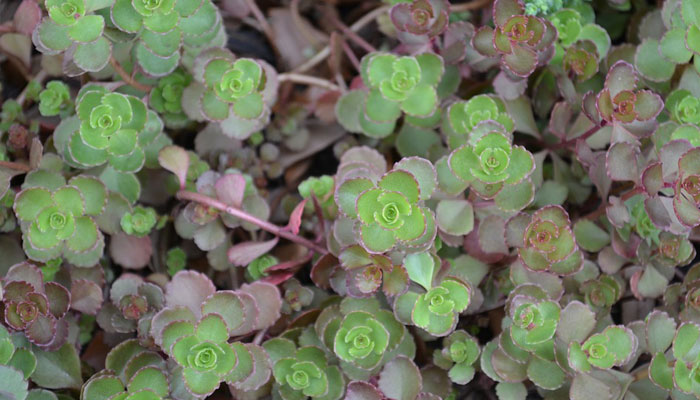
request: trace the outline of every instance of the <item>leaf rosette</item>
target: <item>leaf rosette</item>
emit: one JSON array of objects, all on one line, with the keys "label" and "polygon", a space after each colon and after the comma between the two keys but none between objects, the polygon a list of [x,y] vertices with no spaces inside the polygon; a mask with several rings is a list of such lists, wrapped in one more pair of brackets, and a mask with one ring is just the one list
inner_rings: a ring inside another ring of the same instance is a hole
[{"label": "leaf rosette", "polygon": [[104,239],[93,218],[102,212],[106,199],[106,191],[103,185],[95,178],[81,176],[73,179],[69,185],[62,186],[52,191],[39,187],[26,188],[18,194],[14,207],[15,213],[21,224],[25,247],[31,258],[42,262],[62,255],[75,264],[90,266],[101,256],[104,245]]},{"label": "leaf rosette", "polygon": [[559,306],[556,302],[548,300],[539,300],[523,295],[516,295],[511,302],[509,313],[513,323],[510,329],[511,338],[514,344],[523,349],[529,351],[535,351],[540,346],[552,340],[557,328],[559,322],[561,311]]},{"label": "leaf rosette", "polygon": [[329,365],[325,353],[317,347],[311,346],[305,346],[297,348],[293,341],[283,338],[275,338],[263,344],[269,355],[273,365],[273,374],[275,382],[273,389],[283,400],[301,400],[309,398],[320,400],[337,400],[341,398],[344,392],[345,380],[338,367]]},{"label": "leaf rosette", "polygon": [[527,267],[536,271],[550,271],[563,275],[567,275],[577,272],[582,265],[583,256],[575,240],[567,212],[559,206],[546,206],[537,211],[533,215],[530,223],[525,230],[523,247],[519,248],[519,257]]},{"label": "leaf rosette", "polygon": [[568,352],[569,366],[576,371],[585,372],[589,371],[594,367],[601,369],[609,369],[615,366],[620,366],[624,364],[632,357],[636,350],[638,345],[636,336],[626,327],[613,325],[607,327],[600,333],[590,336],[582,345],[576,342],[570,343]]},{"label": "leaf rosette", "polygon": [[476,339],[463,330],[457,330],[443,340],[442,349],[435,350],[433,359],[436,365],[444,369],[448,369],[448,375],[453,382],[462,385],[466,384],[472,380],[476,371],[474,363],[478,360],[481,350]]},{"label": "leaf rosette", "polygon": [[584,294],[586,303],[592,306],[600,308],[609,308],[621,298],[623,290],[623,287],[619,281],[613,276],[604,274],[593,280],[587,281],[581,286],[581,290]]},{"label": "leaf rosette", "polygon": [[49,81],[47,84],[45,89],[40,92],[39,97],[39,110],[42,116],[55,116],[62,112],[66,112],[69,108],[70,104],[70,93],[67,85],[60,81]]},{"label": "leaf rosette", "polygon": [[160,355],[139,345],[137,341],[132,339],[124,341],[112,349],[107,355],[105,369],[95,374],[82,386],[80,400],[159,400],[169,398],[170,384],[166,364]]},{"label": "leaf rosette", "polygon": [[421,202],[421,187],[413,174],[405,170],[396,169],[387,173],[375,184],[370,179],[362,178],[349,179],[339,186],[336,195],[336,201],[347,216],[356,220],[355,227],[359,243],[370,253],[384,253],[398,245],[411,246],[415,243],[421,244],[425,242],[428,237],[432,238],[435,234],[435,227],[433,214]]},{"label": "leaf rosette", "polygon": [[182,98],[184,89],[191,83],[192,76],[182,71],[177,70],[172,73],[158,80],[158,84],[151,91],[149,99],[149,103],[152,108],[161,115],[166,126],[174,128],[182,127],[187,124],[189,120],[183,110],[182,105]]},{"label": "leaf rosette", "polygon": [[450,135],[450,147],[455,148],[465,143],[468,136],[477,126],[485,122],[489,121],[498,123],[503,130],[507,132],[512,132],[514,128],[514,123],[512,119],[508,114],[502,101],[498,98],[487,95],[478,95],[471,98],[467,101],[458,101],[450,105],[447,110],[447,116],[446,121],[450,124],[444,128],[449,133],[453,133],[456,135]]},{"label": "leaf rosette", "polygon": [[446,336],[454,330],[460,313],[467,309],[470,303],[471,293],[471,287],[467,284],[454,278],[447,278],[438,285],[431,288],[422,294],[414,291],[409,291],[398,297],[394,304],[394,310],[399,320],[410,322],[435,336]]},{"label": "leaf rosette", "polygon": [[384,294],[390,297],[404,292],[408,286],[408,276],[405,268],[401,265],[394,265],[390,258],[386,256],[377,254],[369,254],[362,246],[354,245],[346,248],[340,253],[339,258],[342,267],[346,273],[346,285],[349,296],[356,297],[368,297],[374,295],[381,287]]},{"label": "leaf rosette", "polygon": [[529,177],[534,169],[535,165],[533,155],[523,147],[512,145],[512,137],[497,131],[486,132],[470,135],[468,142],[452,152],[448,158],[449,167],[456,177],[469,184],[472,189],[481,197],[489,199],[494,197],[504,188],[521,183]]},{"label": "leaf rosette", "polygon": [[353,379],[363,379],[378,372],[384,364],[394,357],[402,342],[407,336],[407,332],[404,326],[398,322],[390,311],[381,308],[378,302],[373,299],[358,299],[346,298],[340,304],[329,307],[323,310],[314,326],[316,333],[326,347],[341,360],[340,365],[344,372]]},{"label": "leaf rosette", "polygon": [[407,44],[413,44],[424,43],[441,34],[447,27],[449,20],[449,3],[445,0],[417,0],[410,3],[404,3],[395,5],[390,12],[391,19],[398,32],[398,36],[401,41]]},{"label": "leaf rosette", "polygon": [[682,155],[678,162],[679,171],[677,180],[674,185],[674,191],[673,204],[676,215],[682,224],[690,227],[694,227],[700,224],[700,148],[695,147]]},{"label": "leaf rosette", "polygon": [[156,312],[164,307],[164,295],[162,289],[153,283],[147,282],[139,276],[126,272],[114,281],[110,289],[109,302],[105,302],[97,316],[97,321],[101,328],[108,332],[117,332],[124,333],[133,332],[139,328],[144,328]]},{"label": "leaf rosette", "polygon": [[681,124],[694,124],[696,125],[700,123],[700,100],[689,91],[685,89],[678,89],[670,93],[665,102],[665,106],[672,116],[673,120]]},{"label": "leaf rosette", "polygon": [[523,3],[518,0],[500,0],[495,2],[493,9],[495,28],[483,27],[477,32],[473,40],[476,50],[484,56],[499,56],[502,64],[508,72],[519,77],[528,77],[541,62],[549,61],[554,53],[554,42],[557,36],[557,30],[550,21],[533,15],[526,15]]},{"label": "leaf rosette", "polygon": [[148,235],[156,224],[157,220],[157,215],[154,209],[150,207],[146,207],[136,206],[132,212],[126,213],[121,217],[120,224],[122,229],[126,234],[141,237]]},{"label": "leaf rosette", "polygon": [[[4,278],[2,300],[4,307],[4,319],[8,327],[14,330],[23,332],[28,340],[44,349],[53,350],[62,346],[67,337],[66,324],[63,318],[70,306],[70,294],[66,288],[59,284],[52,282],[44,283],[42,271],[33,264],[25,262],[11,266]],[[8,354],[9,346],[0,344],[3,354]]]}]

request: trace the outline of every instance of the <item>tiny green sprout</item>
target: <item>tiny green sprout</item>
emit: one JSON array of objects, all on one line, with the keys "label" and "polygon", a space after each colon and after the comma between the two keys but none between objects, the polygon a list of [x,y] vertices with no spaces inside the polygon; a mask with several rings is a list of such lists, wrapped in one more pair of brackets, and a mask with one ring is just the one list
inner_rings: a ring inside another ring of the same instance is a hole
[{"label": "tiny green sprout", "polygon": [[485,95],[478,95],[473,97],[466,102],[460,101],[453,103],[447,110],[449,124],[451,129],[458,134],[466,137],[476,126],[483,122],[488,121],[496,122],[502,126],[505,131],[510,132],[514,129],[514,122],[506,111],[503,103],[500,99]]},{"label": "tiny green sprout", "polygon": [[185,252],[182,248],[178,247],[174,247],[169,250],[166,254],[166,267],[167,265],[169,275],[174,276],[178,272],[186,268],[187,262],[187,256]]},{"label": "tiny green sprout", "polygon": [[457,177],[471,185],[472,189],[484,198],[492,198],[505,186],[517,184],[529,177],[534,168],[534,159],[531,153],[521,146],[512,146],[512,138],[501,132],[493,131],[470,136],[469,142],[458,148],[451,153],[448,161],[451,170]]},{"label": "tiny green sprout", "polygon": [[188,74],[179,70],[177,70],[172,73],[160,79],[157,85],[151,91],[149,102],[150,106],[163,117],[166,125],[175,127],[183,125],[188,120],[182,108],[182,95],[185,88],[190,84],[192,77]]},{"label": "tiny green sprout", "polygon": [[42,275],[43,273],[44,282],[49,282],[54,280],[56,274],[60,269],[63,262],[62,258],[59,257],[52,259],[45,262],[44,266],[41,267]]},{"label": "tiny green sprout", "polygon": [[84,0],[48,0],[46,3],[46,7],[50,16],[57,24],[65,26],[72,26],[76,24],[78,20],[84,16],[86,12]]},{"label": "tiny green sprout", "polygon": [[259,131],[254,133],[248,138],[249,143],[253,146],[258,146],[262,144],[264,142],[265,138],[262,132]]},{"label": "tiny green sprout", "polygon": [[563,7],[563,0],[529,0],[525,2],[525,15],[544,15],[549,14],[558,10]]},{"label": "tiny green sprout", "polygon": [[39,97],[39,110],[42,116],[54,116],[67,109],[70,104],[70,95],[68,86],[64,83],[60,81],[51,81],[46,84],[46,89],[40,92]]},{"label": "tiny green sprout", "polygon": [[464,283],[454,279],[446,279],[439,285],[432,288],[423,294],[418,296],[415,300],[412,312],[412,319],[414,324],[419,327],[424,329],[435,336],[442,336],[446,335],[452,331],[456,324],[458,315],[468,307],[470,301],[471,291],[469,287]]},{"label": "tiny green sprout", "polygon": [[700,99],[692,95],[689,90],[679,89],[672,92],[668,97],[665,104],[666,108],[670,111],[672,118],[677,122],[683,124],[700,124]]},{"label": "tiny green sprout", "polygon": [[534,351],[538,346],[552,339],[559,323],[560,313],[560,308],[558,304],[552,301],[546,300],[536,300],[520,295],[515,297],[511,304],[510,313],[513,323],[510,330],[512,340],[518,346],[529,351]]},{"label": "tiny green sprout", "polygon": [[535,271],[549,270],[556,273],[565,275],[578,271],[582,264],[583,258],[574,237],[570,224],[569,216],[564,209],[559,206],[554,205],[544,207],[533,214],[532,219],[524,234],[524,247],[519,249],[519,255],[524,264]]},{"label": "tiny green sprout", "polygon": [[661,230],[653,223],[646,210],[644,199],[642,196],[634,196],[626,202],[631,218],[630,222],[639,236],[651,243],[658,245],[659,243],[659,235],[661,234]]},{"label": "tiny green sprout", "polygon": [[177,25],[179,18],[178,13],[174,11],[176,0],[135,0],[131,2],[136,12],[142,16],[144,25],[149,29],[156,32],[167,32],[171,30]]},{"label": "tiny green sprout", "polygon": [[144,207],[138,206],[134,208],[133,212],[127,213],[122,216],[120,223],[123,231],[129,235],[140,237],[148,235],[156,224],[157,220],[157,215],[154,209],[150,207]]},{"label": "tiny green sprout", "polygon": [[256,258],[247,265],[246,270],[246,277],[251,281],[259,280],[263,277],[267,276],[266,269],[270,267],[279,263],[279,260],[274,256],[270,254],[266,254]]},{"label": "tiny green sprout", "polygon": [[620,366],[627,362],[637,349],[637,339],[631,331],[623,326],[614,326],[609,326],[602,332],[591,336],[581,345],[575,341],[569,344],[569,364],[574,370],[585,372],[590,371],[592,366],[602,369],[609,369],[615,366]]},{"label": "tiny green sprout", "polygon": [[585,296],[586,303],[592,306],[600,308],[609,308],[621,298],[622,294],[622,286],[614,276],[608,275],[601,275],[596,279],[585,282],[581,288]]},{"label": "tiny green sprout", "polygon": [[549,19],[557,30],[558,34],[558,39],[564,47],[568,47],[574,43],[580,34],[582,26],[582,17],[578,11],[571,9],[561,9],[548,17]]},{"label": "tiny green sprout", "polygon": [[480,348],[476,339],[463,330],[457,330],[444,339],[442,349],[434,351],[434,360],[435,364],[444,369],[448,369],[448,375],[452,382],[463,385],[469,383],[473,378],[476,371],[474,365],[480,354]]},{"label": "tiny green sprout", "polygon": [[[319,177],[310,177],[300,183],[298,187],[299,194],[305,199],[311,199],[312,194],[316,197],[324,213],[324,217],[332,217],[335,213],[335,202],[333,196],[335,188],[335,181],[333,177],[328,175],[324,175]],[[305,207],[307,211],[311,211],[315,208],[313,202],[308,202]]]}]

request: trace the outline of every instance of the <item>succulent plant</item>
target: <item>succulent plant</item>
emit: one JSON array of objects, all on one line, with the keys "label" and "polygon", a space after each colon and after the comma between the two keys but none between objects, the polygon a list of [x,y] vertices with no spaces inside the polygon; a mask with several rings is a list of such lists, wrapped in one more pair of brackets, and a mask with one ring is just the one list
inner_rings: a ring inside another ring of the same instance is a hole
[{"label": "succulent plant", "polygon": [[55,116],[62,112],[67,112],[71,103],[71,98],[68,86],[64,83],[60,81],[51,81],[46,84],[46,88],[39,93],[39,111],[44,116]]},{"label": "succulent plant", "polygon": [[476,371],[473,365],[478,359],[481,351],[477,340],[463,330],[457,330],[444,339],[440,350],[435,350],[433,358],[434,362],[440,367],[449,370],[448,374],[452,382],[463,385],[469,383],[473,378]]}]

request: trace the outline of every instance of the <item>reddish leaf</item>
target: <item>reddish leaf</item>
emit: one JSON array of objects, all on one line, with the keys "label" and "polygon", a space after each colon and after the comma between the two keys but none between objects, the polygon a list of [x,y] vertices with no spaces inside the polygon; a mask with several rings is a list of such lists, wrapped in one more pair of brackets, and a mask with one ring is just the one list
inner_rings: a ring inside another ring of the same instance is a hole
[{"label": "reddish leaf", "polygon": [[288,224],[286,228],[295,234],[298,234],[305,206],[308,200],[309,199],[304,199],[295,207],[290,216]]},{"label": "reddish leaf", "polygon": [[236,244],[229,249],[227,254],[230,262],[235,266],[246,266],[258,257],[265,254],[274,248],[278,241],[278,237],[271,240],[263,242],[258,242],[250,241]]},{"label": "reddish leaf", "polygon": [[102,305],[103,296],[101,288],[95,283],[91,281],[82,279],[71,282],[71,308],[86,314],[96,315]]},{"label": "reddish leaf", "polygon": [[41,9],[35,0],[23,0],[17,9],[14,16],[14,26],[17,31],[28,36],[31,35],[34,29],[41,19]]},{"label": "reddish leaf", "polygon": [[237,208],[241,206],[244,196],[246,184],[245,178],[240,174],[235,173],[233,174],[227,174],[218,179],[215,184],[215,188],[218,199],[229,205]]},{"label": "reddish leaf", "polygon": [[132,236],[121,233],[111,236],[110,247],[110,255],[116,263],[127,269],[142,269],[149,263],[153,248],[150,237],[149,236],[139,237]]}]

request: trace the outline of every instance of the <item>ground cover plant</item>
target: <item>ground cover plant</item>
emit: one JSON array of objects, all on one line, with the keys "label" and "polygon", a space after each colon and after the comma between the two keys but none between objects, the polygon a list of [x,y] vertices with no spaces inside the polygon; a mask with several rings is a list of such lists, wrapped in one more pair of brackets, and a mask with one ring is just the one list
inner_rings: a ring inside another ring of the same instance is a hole
[{"label": "ground cover plant", "polygon": [[700,400],[700,266],[696,246],[700,241],[700,0],[5,0],[0,7],[0,400],[196,400],[200,399],[365,400]]}]

